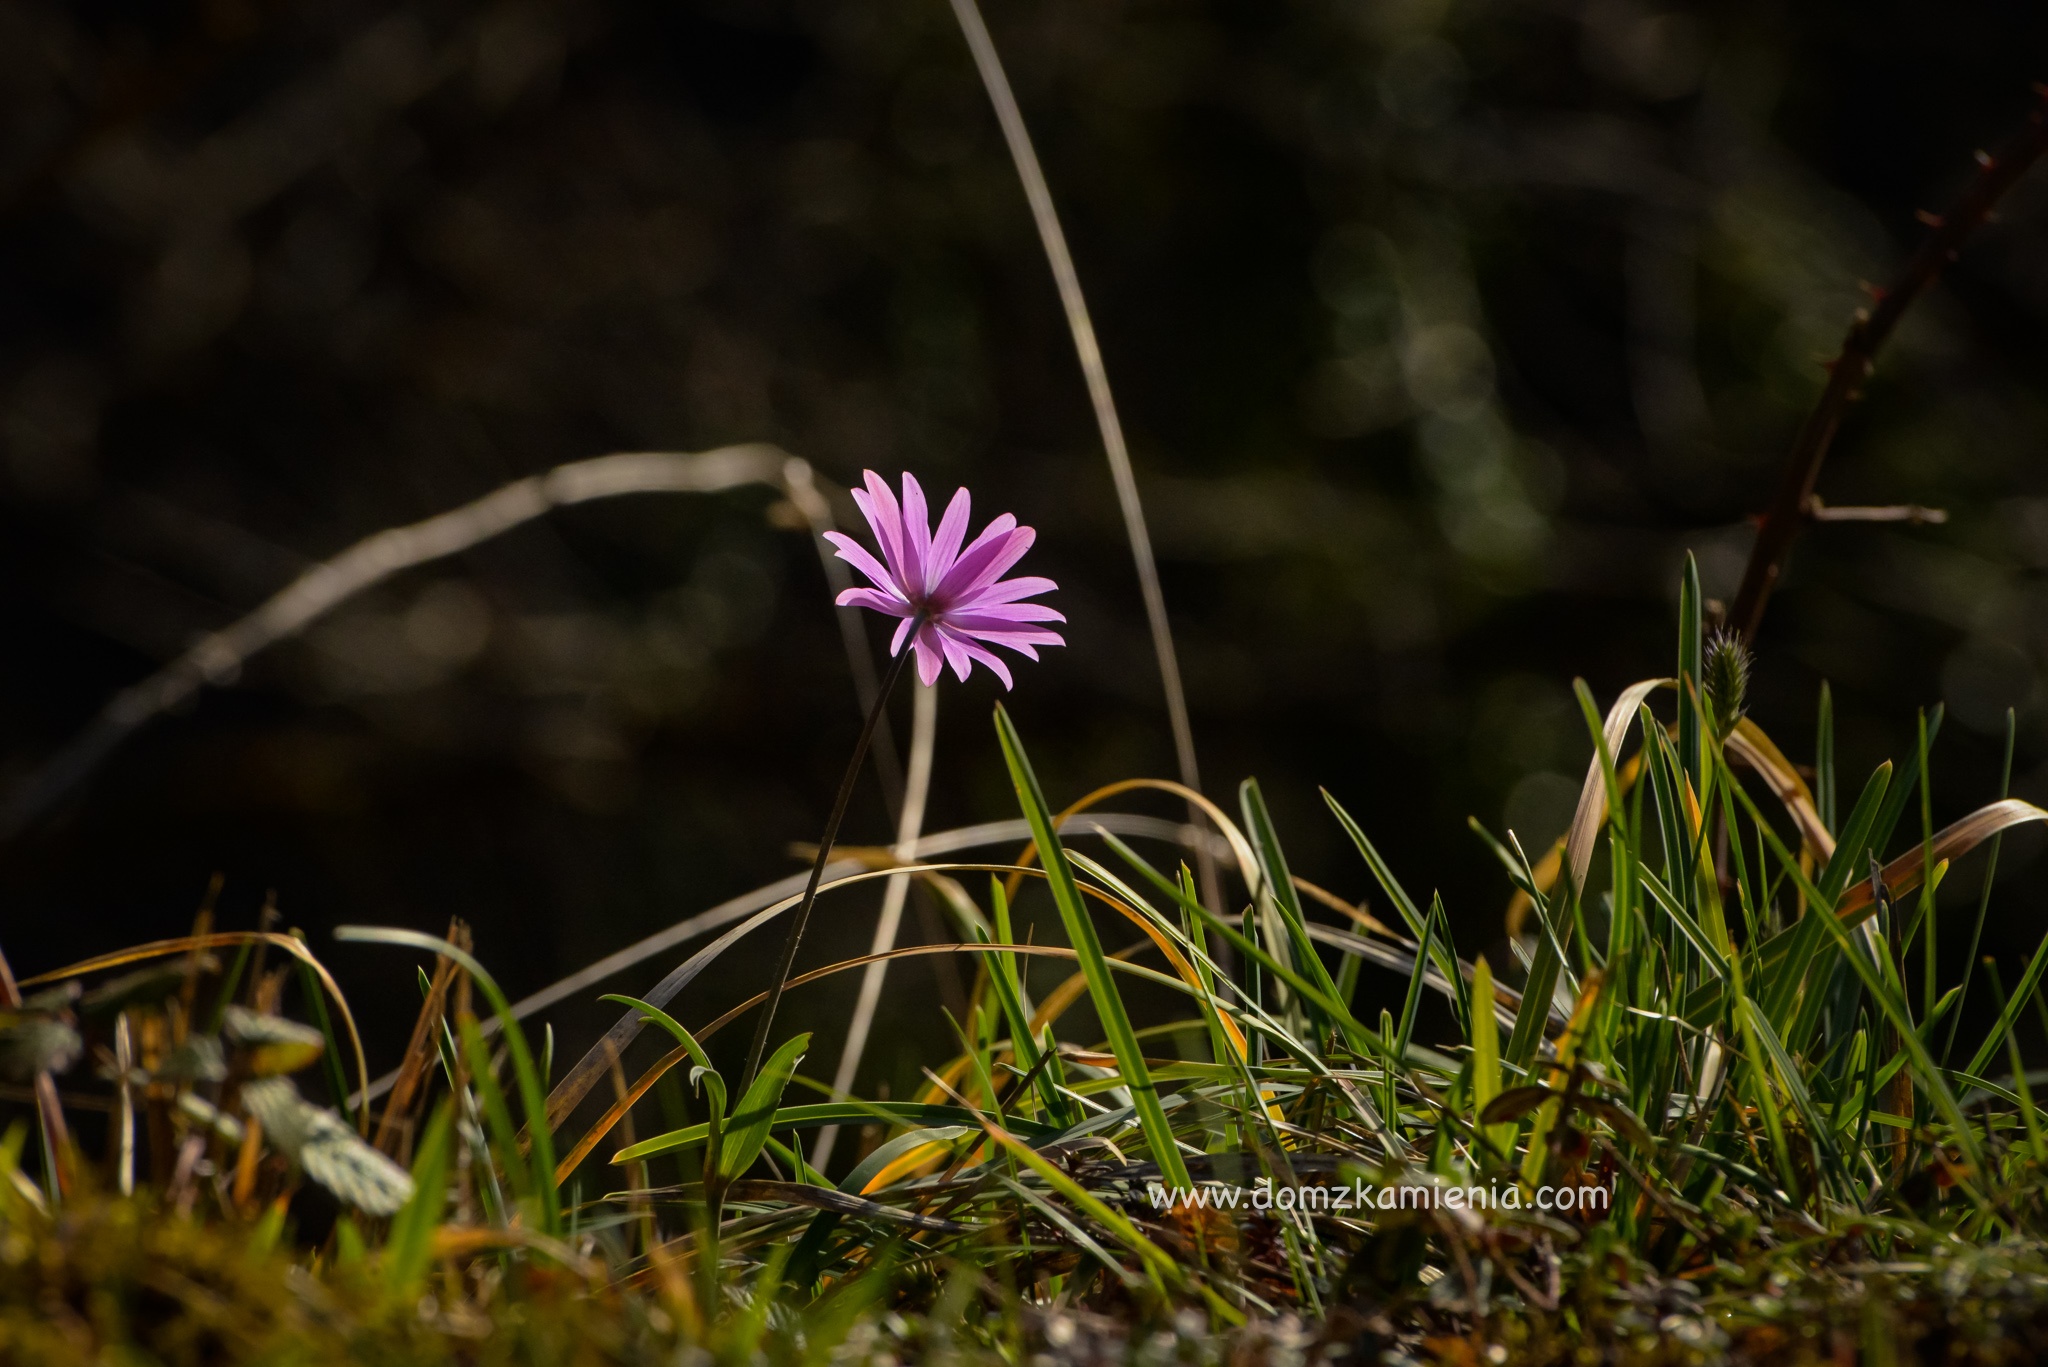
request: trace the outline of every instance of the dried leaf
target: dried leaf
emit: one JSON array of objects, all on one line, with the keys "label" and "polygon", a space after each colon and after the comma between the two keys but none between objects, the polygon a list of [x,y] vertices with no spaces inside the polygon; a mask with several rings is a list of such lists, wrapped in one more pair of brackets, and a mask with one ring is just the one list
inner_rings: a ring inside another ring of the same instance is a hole
[{"label": "dried leaf", "polygon": [[48,1016],[10,1016],[0,1028],[0,1074],[16,1081],[24,1081],[40,1073],[64,1073],[75,1064],[82,1051],[82,1039],[77,1031],[63,1022]]},{"label": "dried leaf", "polygon": [[223,1015],[223,1033],[228,1041],[247,1050],[247,1071],[256,1076],[270,1076],[298,1071],[318,1060],[324,1050],[324,1037],[319,1031],[297,1022],[231,1005]]},{"label": "dried leaf", "polygon": [[392,1215],[411,1198],[414,1188],[410,1175],[355,1133],[334,1111],[307,1103],[287,1077],[268,1077],[242,1087],[242,1102],[274,1146],[338,1199],[370,1215]]},{"label": "dried leaf", "polygon": [[[2036,821],[2048,821],[2048,811],[2020,799],[2007,798],[1987,805],[1933,835],[1928,851],[1915,846],[1883,867],[1880,878],[1895,897],[1917,889],[1926,870],[1964,856],[1984,841],[2015,826]],[[1853,924],[1867,918],[1873,905],[1873,891],[1869,879],[1860,879],[1846,887],[1836,903],[1837,914]]]},{"label": "dried leaf", "polygon": [[[1608,803],[1607,787],[1600,757],[1596,751],[1589,763],[1588,772],[1566,840],[1567,864],[1574,889],[1583,889],[1595,839],[1607,815]],[[1607,713],[1603,727],[1609,759],[1618,764],[1620,747],[1643,701],[1656,689],[1670,684],[1672,680],[1659,678],[1641,681],[1624,690]]]},{"label": "dried leaf", "polygon": [[1803,778],[1770,738],[1751,720],[1743,718],[1725,741],[1729,755],[1747,765],[1762,778],[1795,821],[1806,844],[1814,850],[1818,861],[1823,863],[1834,854],[1835,840],[1820,817],[1811,792]]},{"label": "dried leaf", "polygon": [[228,1072],[219,1038],[208,1035],[195,1035],[172,1048],[156,1071],[157,1080],[175,1083],[219,1082],[227,1078]]},{"label": "dried leaf", "polygon": [[1533,1111],[1555,1093],[1548,1087],[1539,1084],[1511,1088],[1502,1092],[1483,1108],[1479,1117],[1481,1123],[1489,1125],[1509,1123],[1518,1120]]}]

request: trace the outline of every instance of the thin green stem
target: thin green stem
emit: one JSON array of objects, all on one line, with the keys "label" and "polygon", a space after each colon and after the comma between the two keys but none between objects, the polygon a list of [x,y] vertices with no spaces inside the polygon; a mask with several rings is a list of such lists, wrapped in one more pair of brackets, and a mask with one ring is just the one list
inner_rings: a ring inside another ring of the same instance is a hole
[{"label": "thin green stem", "polygon": [[[1951,1011],[1942,1056],[1943,1066],[1947,1065],[1970,987],[1971,971],[1976,965],[2002,845],[2002,832],[1991,841],[1971,942],[1965,958],[1965,971],[1956,1002]],[[2013,709],[2007,708],[2006,736],[1999,798],[2009,797],[2016,738],[2016,717]]]}]

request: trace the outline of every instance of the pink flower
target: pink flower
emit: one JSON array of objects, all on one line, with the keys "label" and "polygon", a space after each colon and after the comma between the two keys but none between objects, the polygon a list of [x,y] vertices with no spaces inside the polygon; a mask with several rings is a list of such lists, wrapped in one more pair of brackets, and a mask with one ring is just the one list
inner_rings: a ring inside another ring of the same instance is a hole
[{"label": "pink flower", "polygon": [[962,549],[969,523],[970,495],[959,488],[933,533],[923,492],[912,475],[904,473],[901,505],[887,483],[872,471],[865,471],[865,488],[851,491],[881,546],[880,562],[849,535],[826,532],[838,555],[865,575],[875,587],[848,589],[836,601],[842,606],[861,606],[904,619],[891,644],[890,655],[899,654],[914,625],[920,680],[932,685],[948,662],[964,683],[975,660],[985,664],[1009,689],[1013,680],[1007,666],[981,643],[1004,646],[1037,661],[1036,645],[1065,645],[1059,634],[1032,624],[1066,620],[1048,606],[1018,601],[1057,588],[1049,578],[1029,576],[1000,580],[1033,543],[1036,533],[1006,513],[994,519],[974,542]]}]

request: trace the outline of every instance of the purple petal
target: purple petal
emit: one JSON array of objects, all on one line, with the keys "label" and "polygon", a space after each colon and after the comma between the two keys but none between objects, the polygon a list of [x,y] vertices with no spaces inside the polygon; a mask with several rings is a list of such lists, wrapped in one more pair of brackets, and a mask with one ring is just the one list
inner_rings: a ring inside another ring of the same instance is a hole
[{"label": "purple petal", "polygon": [[896,631],[892,640],[889,652],[892,658],[900,653],[906,636],[909,632],[915,620],[914,615],[906,615]]},{"label": "purple petal", "polygon": [[926,592],[934,591],[958,558],[970,519],[971,498],[968,490],[963,487],[956,491],[943,516],[933,542],[926,570]]},{"label": "purple petal", "polygon": [[929,628],[920,633],[914,644],[920,682],[928,688],[936,682],[943,669],[944,663],[942,651],[935,643],[936,635]]},{"label": "purple petal", "polygon": [[835,601],[839,607],[865,607],[885,614],[906,618],[912,617],[916,611],[908,603],[890,593],[871,589],[853,588],[842,592]]},{"label": "purple petal", "polygon": [[828,531],[823,535],[835,547],[835,554],[865,575],[877,588],[886,592],[900,592],[900,586],[894,576],[871,553],[850,537],[835,531]]},{"label": "purple petal", "polygon": [[972,606],[1007,603],[1058,589],[1056,582],[1041,576],[1023,576],[986,585],[970,596]]},{"label": "purple petal", "polygon": [[964,683],[968,678],[972,665],[972,661],[967,651],[959,641],[947,634],[941,633],[939,637],[948,662],[952,667],[958,680]]},{"label": "purple petal", "polygon": [[[969,577],[962,574],[962,566],[956,566],[949,588],[953,601],[969,600],[995,581],[1024,555],[1035,541],[1035,529],[1028,527],[1019,527],[1005,540],[996,544],[986,562]],[[962,556],[963,565],[968,557]]]},{"label": "purple petal", "polygon": [[902,506],[904,588],[908,594],[923,596],[926,590],[926,566],[930,563],[931,533],[928,508],[922,489],[912,474],[906,471],[902,480],[903,495]]},{"label": "purple petal", "polygon": [[979,661],[987,665],[1003,682],[1006,689],[1013,687],[1013,679],[1005,663],[991,652],[983,648],[967,636],[942,626],[941,631],[948,644],[948,655],[955,663],[956,673],[960,669],[962,661]]},{"label": "purple petal", "polygon": [[883,558],[900,586],[909,583],[904,577],[905,559],[904,555],[902,515],[892,490],[874,471],[863,471],[867,491],[854,490],[853,496],[874,529]]},{"label": "purple petal", "polygon": [[1024,622],[1067,621],[1061,613],[1047,605],[1035,603],[1017,604],[973,605],[963,610],[950,610],[943,615],[944,624],[952,628],[973,631],[986,629],[1008,630],[1011,624]]},{"label": "purple petal", "polygon": [[1015,517],[1006,513],[997,517],[961,555],[933,591],[933,597],[944,597],[956,594],[960,587],[971,581],[992,556],[999,553],[1001,547],[1016,528]]},{"label": "purple petal", "polygon": [[1027,630],[975,630],[970,633],[975,638],[1025,653],[1034,659],[1038,658],[1029,648],[1032,644],[1065,645],[1064,639],[1051,631]]},{"label": "purple petal", "polygon": [[971,643],[963,643],[963,647],[969,656],[987,666],[1002,682],[1006,690],[1013,689],[1013,679],[1009,670],[1002,660],[992,653]]}]

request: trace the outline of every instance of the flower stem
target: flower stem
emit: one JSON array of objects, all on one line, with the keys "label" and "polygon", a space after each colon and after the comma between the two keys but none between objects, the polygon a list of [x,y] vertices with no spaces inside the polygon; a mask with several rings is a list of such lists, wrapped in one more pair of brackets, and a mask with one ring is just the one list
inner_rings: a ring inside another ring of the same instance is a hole
[{"label": "flower stem", "polygon": [[898,680],[913,653],[913,643],[922,624],[921,618],[907,635],[903,648],[892,660],[884,676],[851,757],[821,839],[807,885],[790,924],[770,990],[747,1059],[740,1090],[742,1095],[755,1077],[763,1057],[781,996],[785,989],[825,869],[869,746]]}]

